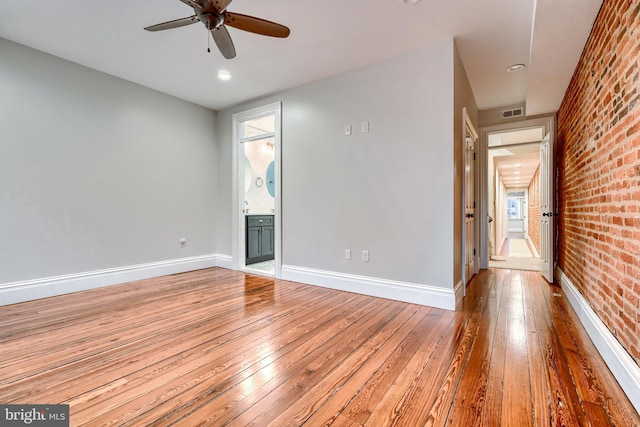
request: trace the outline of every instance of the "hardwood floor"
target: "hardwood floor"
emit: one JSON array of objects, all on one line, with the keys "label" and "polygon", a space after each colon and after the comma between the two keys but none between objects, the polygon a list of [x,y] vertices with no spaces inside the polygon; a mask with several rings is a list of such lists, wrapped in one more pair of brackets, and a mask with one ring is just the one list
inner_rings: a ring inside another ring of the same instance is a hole
[{"label": "hardwood floor", "polygon": [[163,426],[167,425],[346,426],[374,425],[537,426],[639,426],[640,418],[600,358],[559,288],[548,285],[535,271],[485,270],[472,280],[466,298],[456,312],[442,310],[249,275],[218,268],[213,268],[30,302],[0,308],[0,403],[69,403],[71,425]]}]

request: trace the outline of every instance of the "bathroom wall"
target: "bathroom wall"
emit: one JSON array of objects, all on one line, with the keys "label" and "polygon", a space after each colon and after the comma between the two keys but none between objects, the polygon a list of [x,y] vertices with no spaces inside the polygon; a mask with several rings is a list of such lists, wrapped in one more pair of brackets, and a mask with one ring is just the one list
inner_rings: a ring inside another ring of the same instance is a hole
[{"label": "bathroom wall", "polygon": [[274,160],[274,143],[272,138],[265,140],[253,141],[244,143],[245,163],[245,213],[250,214],[273,214],[275,209],[275,198],[269,191],[269,181],[273,177],[267,177],[267,171],[270,165]]}]

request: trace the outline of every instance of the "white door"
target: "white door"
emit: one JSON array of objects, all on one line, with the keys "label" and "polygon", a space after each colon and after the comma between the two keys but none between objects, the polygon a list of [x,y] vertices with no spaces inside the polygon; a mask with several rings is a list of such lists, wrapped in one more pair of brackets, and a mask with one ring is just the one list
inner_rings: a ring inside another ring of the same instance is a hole
[{"label": "white door", "polygon": [[541,236],[540,270],[543,276],[549,283],[553,283],[554,279],[554,215],[554,140],[549,132],[541,142],[540,149],[540,186],[541,198],[540,202],[541,220],[541,224],[540,228]]},{"label": "white door", "polygon": [[475,141],[471,136],[467,136],[466,141],[465,166],[465,187],[466,191],[465,198],[465,279],[468,282],[475,273],[475,197],[474,184]]},{"label": "white door", "polygon": [[476,272],[476,228],[475,215],[476,211],[475,192],[475,173],[476,143],[478,139],[478,135],[467,113],[466,108],[463,108],[463,160],[464,174],[462,194],[462,199],[464,206],[464,212],[462,232],[462,258],[464,265],[462,271],[464,285],[466,285]]}]

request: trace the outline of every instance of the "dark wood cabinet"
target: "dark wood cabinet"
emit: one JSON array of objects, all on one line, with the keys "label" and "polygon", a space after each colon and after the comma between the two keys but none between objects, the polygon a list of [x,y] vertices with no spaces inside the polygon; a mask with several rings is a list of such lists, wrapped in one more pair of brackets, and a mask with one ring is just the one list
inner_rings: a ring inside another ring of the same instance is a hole
[{"label": "dark wood cabinet", "polygon": [[274,242],[275,238],[274,231],[274,215],[249,215],[244,218],[246,218],[246,265],[252,264],[274,259]]}]

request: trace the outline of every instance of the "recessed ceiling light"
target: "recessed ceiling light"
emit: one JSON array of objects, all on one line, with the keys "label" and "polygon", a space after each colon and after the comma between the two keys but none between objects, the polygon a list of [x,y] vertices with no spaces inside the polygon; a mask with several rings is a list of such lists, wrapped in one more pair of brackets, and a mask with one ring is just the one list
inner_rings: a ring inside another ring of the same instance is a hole
[{"label": "recessed ceiling light", "polygon": [[525,65],[523,64],[514,64],[506,69],[507,72],[515,72],[523,70],[525,67]]},{"label": "recessed ceiling light", "polygon": [[404,0],[402,1],[406,4],[412,5],[417,3],[421,0]]},{"label": "recessed ceiling light", "polygon": [[224,70],[220,70],[217,74],[217,78],[220,80],[225,81],[227,81],[231,79],[231,73],[228,71]]}]

